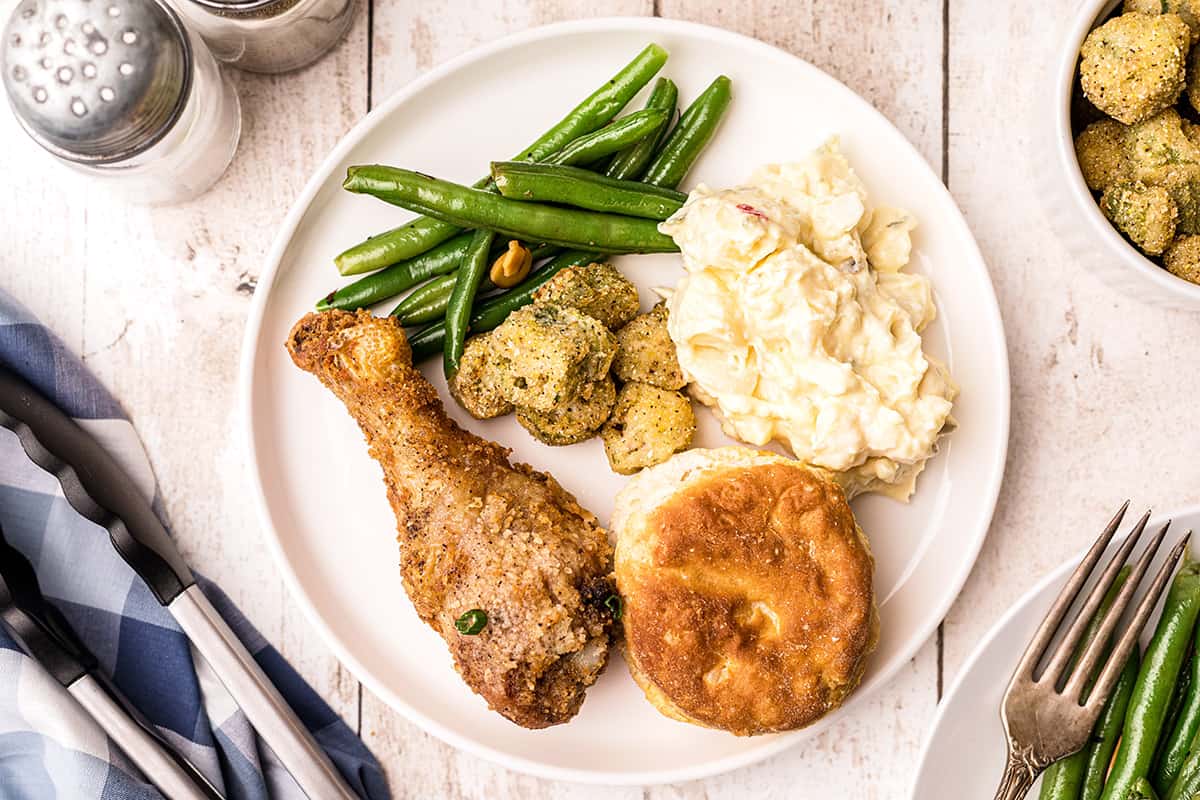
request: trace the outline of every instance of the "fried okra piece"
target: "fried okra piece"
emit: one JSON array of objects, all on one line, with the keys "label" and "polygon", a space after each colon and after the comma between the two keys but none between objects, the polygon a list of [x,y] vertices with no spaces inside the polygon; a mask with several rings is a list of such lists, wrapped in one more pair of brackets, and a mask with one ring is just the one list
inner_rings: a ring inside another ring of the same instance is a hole
[{"label": "fried okra piece", "polygon": [[1152,118],[1128,128],[1126,147],[1128,170],[1124,180],[1140,182],[1149,186],[1163,187],[1169,191],[1178,213],[1178,230],[1183,233],[1200,233],[1200,147],[1194,139],[1194,127],[1184,121],[1175,109],[1169,109]]},{"label": "fried okra piece", "polygon": [[451,393],[463,408],[476,419],[488,419],[511,413],[515,408],[500,392],[501,362],[492,345],[492,332],[475,336],[467,340],[458,372],[449,384]]},{"label": "fried okra piece", "polygon": [[616,400],[616,390],[612,377],[606,376],[600,380],[588,385],[581,391],[580,396],[555,409],[545,412],[521,408],[516,409],[518,422],[532,435],[545,444],[556,446],[575,444],[593,436],[610,416]]},{"label": "fried okra piece", "polygon": [[598,320],[611,330],[616,330],[638,314],[639,306],[637,288],[609,263],[593,263],[566,268],[559,272],[535,292],[533,297],[536,302],[544,302],[570,307]]},{"label": "fried okra piece", "polygon": [[607,374],[616,351],[616,337],[599,321],[572,308],[548,303],[535,303],[514,311],[492,334],[492,348],[499,358],[498,384],[501,395],[515,406],[540,411],[550,411],[576,398],[587,384],[600,380]]},{"label": "fried okra piece", "polygon": [[1123,13],[1137,12],[1149,15],[1172,14],[1178,15],[1188,26],[1191,31],[1191,40],[1194,44],[1200,36],[1200,0],[1125,0],[1123,7]]},{"label": "fried okra piece", "polygon": [[601,435],[611,468],[619,474],[631,474],[641,469],[658,464],[690,446],[696,427],[694,415],[689,399],[679,392],[665,390],[645,383],[633,382],[624,385],[619,392],[613,414],[601,430]]},{"label": "fried okra piece", "polygon": [[1200,49],[1193,47],[1188,62],[1185,92],[1189,105],[1195,110],[1200,111]]},{"label": "fried okra piece", "polygon": [[643,382],[662,389],[673,390],[680,389],[687,383],[678,362],[675,346],[669,335],[667,327],[668,312],[665,303],[660,302],[648,313],[634,318],[616,332],[618,348],[613,364],[613,372],[623,382]]},{"label": "fried okra piece", "polygon": [[1147,119],[1169,107],[1177,100],[1185,84],[1187,54],[1191,39],[1191,30],[1179,16],[1173,14],[1149,15],[1135,12],[1115,17],[1091,32],[1085,40],[1080,52],[1081,57],[1080,72],[1083,91],[1087,98],[1103,112],[1125,124],[1133,124]]},{"label": "fried okra piece", "polygon": [[1103,191],[1114,183],[1123,180],[1129,164],[1125,149],[1127,127],[1114,120],[1102,120],[1087,126],[1075,140],[1077,159],[1083,176],[1089,188],[1095,191]]},{"label": "fried okra piece", "polygon": [[1200,284],[1200,236],[1196,235],[1180,236],[1168,247],[1163,255],[1163,263],[1167,270],[1178,277],[1193,283]]},{"label": "fried okra piece", "polygon": [[1122,183],[1113,185],[1101,196],[1100,207],[1106,217],[1144,252],[1150,255],[1159,255],[1165,250],[1175,235],[1178,213],[1170,194],[1165,188],[1137,183]]}]

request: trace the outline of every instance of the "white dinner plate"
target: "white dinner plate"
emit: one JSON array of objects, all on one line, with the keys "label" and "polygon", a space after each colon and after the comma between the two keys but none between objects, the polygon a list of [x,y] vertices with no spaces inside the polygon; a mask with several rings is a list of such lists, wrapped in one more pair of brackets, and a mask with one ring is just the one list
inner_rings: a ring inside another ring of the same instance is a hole
[{"label": "white dinner plate", "polygon": [[[959,426],[926,471],[909,506],[875,496],[858,500],[854,507],[876,551],[882,638],[853,704],[886,683],[933,632],[969,573],[989,524],[1004,467],[1009,417],[1009,382],[1003,331],[989,276],[970,232],[949,194],[917,152],[889,122],[843,85],[800,59],[749,38],[703,26],[654,18],[592,20],[539,28],[486,45],[427,73],[391,98],[350,132],[318,170],[285,220],[260,279],[245,338],[241,375],[252,488],[274,556],[289,588],[340,659],[377,695],[428,731],[454,745],[523,772],[572,781],[641,784],[692,779],[752,763],[836,722],[838,712],[802,733],[742,739],[672,721],[654,711],[631,680],[618,654],[571,723],[540,731],[523,730],[494,713],[460,681],[442,640],[416,618],[399,580],[393,520],[377,465],[369,458],[357,427],[330,393],[292,365],[282,346],[290,327],[321,296],[343,283],[331,265],[333,254],[369,235],[394,226],[406,215],[372,198],[347,194],[339,187],[348,165],[379,162],[404,166],[466,182],[485,171],[488,160],[517,152],[649,43],[656,40],[672,54],[664,70],[689,101],[720,72],[732,77],[735,97],[720,131],[691,174],[717,186],[737,184],[761,163],[800,159],[835,134],[877,203],[906,207],[921,221],[915,236],[914,268],[934,279],[940,314],[927,333],[928,348],[948,362],[963,390],[954,410]],[[510,416],[481,424],[447,401],[449,412],[469,429],[513,448],[515,458],[550,472],[604,521],[625,478],[610,472],[599,440],[559,449],[536,443]],[[654,286],[670,286],[681,272],[677,255],[624,257],[616,263],[638,285],[648,309]],[[700,411],[698,446],[728,444],[711,415]],[[425,370],[448,401],[437,363]]]},{"label": "white dinner plate", "polygon": [[[968,658],[946,696],[942,700],[922,751],[910,797],[914,800],[982,800],[993,797],[1006,761],[1006,742],[999,711],[1005,688],[1022,653],[1071,573],[1083,556],[1083,551],[1054,570],[1028,592],[995,624]],[[1150,519],[1147,532],[1172,519],[1171,534],[1151,567],[1151,575],[1161,564],[1174,537],[1189,529],[1200,531],[1200,506],[1190,506],[1176,513]],[[1126,516],[1124,530],[1128,529],[1141,512],[1133,509]],[[1158,614],[1157,610],[1143,637],[1143,645],[1148,641]],[[1099,534],[1106,520],[1096,519],[1095,535]],[[1037,797],[1040,780],[1028,797]],[[1119,543],[1120,538],[1109,547],[1111,553]]]}]

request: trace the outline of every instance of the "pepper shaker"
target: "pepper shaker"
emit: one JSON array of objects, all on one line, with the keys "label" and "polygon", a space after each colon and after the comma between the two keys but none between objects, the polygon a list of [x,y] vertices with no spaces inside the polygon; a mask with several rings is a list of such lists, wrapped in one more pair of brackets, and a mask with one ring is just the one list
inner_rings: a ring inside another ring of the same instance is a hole
[{"label": "pepper shaker", "polygon": [[135,202],[156,205],[185,201],[203,193],[221,176],[233,157],[241,130],[239,98],[200,38],[186,30],[179,16],[160,0],[20,0],[8,21],[0,54],[7,98],[20,124],[37,143],[67,165],[108,183]]},{"label": "pepper shaker", "polygon": [[351,25],[355,9],[355,0],[172,0],[176,8],[204,39],[217,59],[236,68],[255,72],[280,73],[298,69],[316,61],[343,38]]}]

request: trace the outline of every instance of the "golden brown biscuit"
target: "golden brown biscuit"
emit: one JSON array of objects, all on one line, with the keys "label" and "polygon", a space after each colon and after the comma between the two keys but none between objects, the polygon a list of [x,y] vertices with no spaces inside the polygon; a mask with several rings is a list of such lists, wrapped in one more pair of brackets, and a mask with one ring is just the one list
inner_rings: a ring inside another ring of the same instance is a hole
[{"label": "golden brown biscuit", "polygon": [[612,525],[617,534],[616,579],[623,600],[626,653],[632,674],[654,706],[671,718],[746,735],[782,731],[807,726],[841,704],[861,680],[867,656],[878,640],[878,619],[872,586],[873,558],[841,490],[825,472],[773,454],[738,448],[689,451],[640,474],[619,495]]}]

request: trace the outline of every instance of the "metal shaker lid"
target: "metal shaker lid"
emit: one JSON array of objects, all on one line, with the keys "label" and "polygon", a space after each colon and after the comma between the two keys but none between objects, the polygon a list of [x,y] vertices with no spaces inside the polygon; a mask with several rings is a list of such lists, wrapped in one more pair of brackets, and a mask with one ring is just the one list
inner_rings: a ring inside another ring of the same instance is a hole
[{"label": "metal shaker lid", "polygon": [[20,0],[8,21],[0,54],[0,67],[9,102],[22,126],[43,147],[62,158],[84,164],[104,164],[125,160],[148,149],[169,131],[186,104],[192,78],[192,53],[186,32],[176,13],[157,0]]}]

